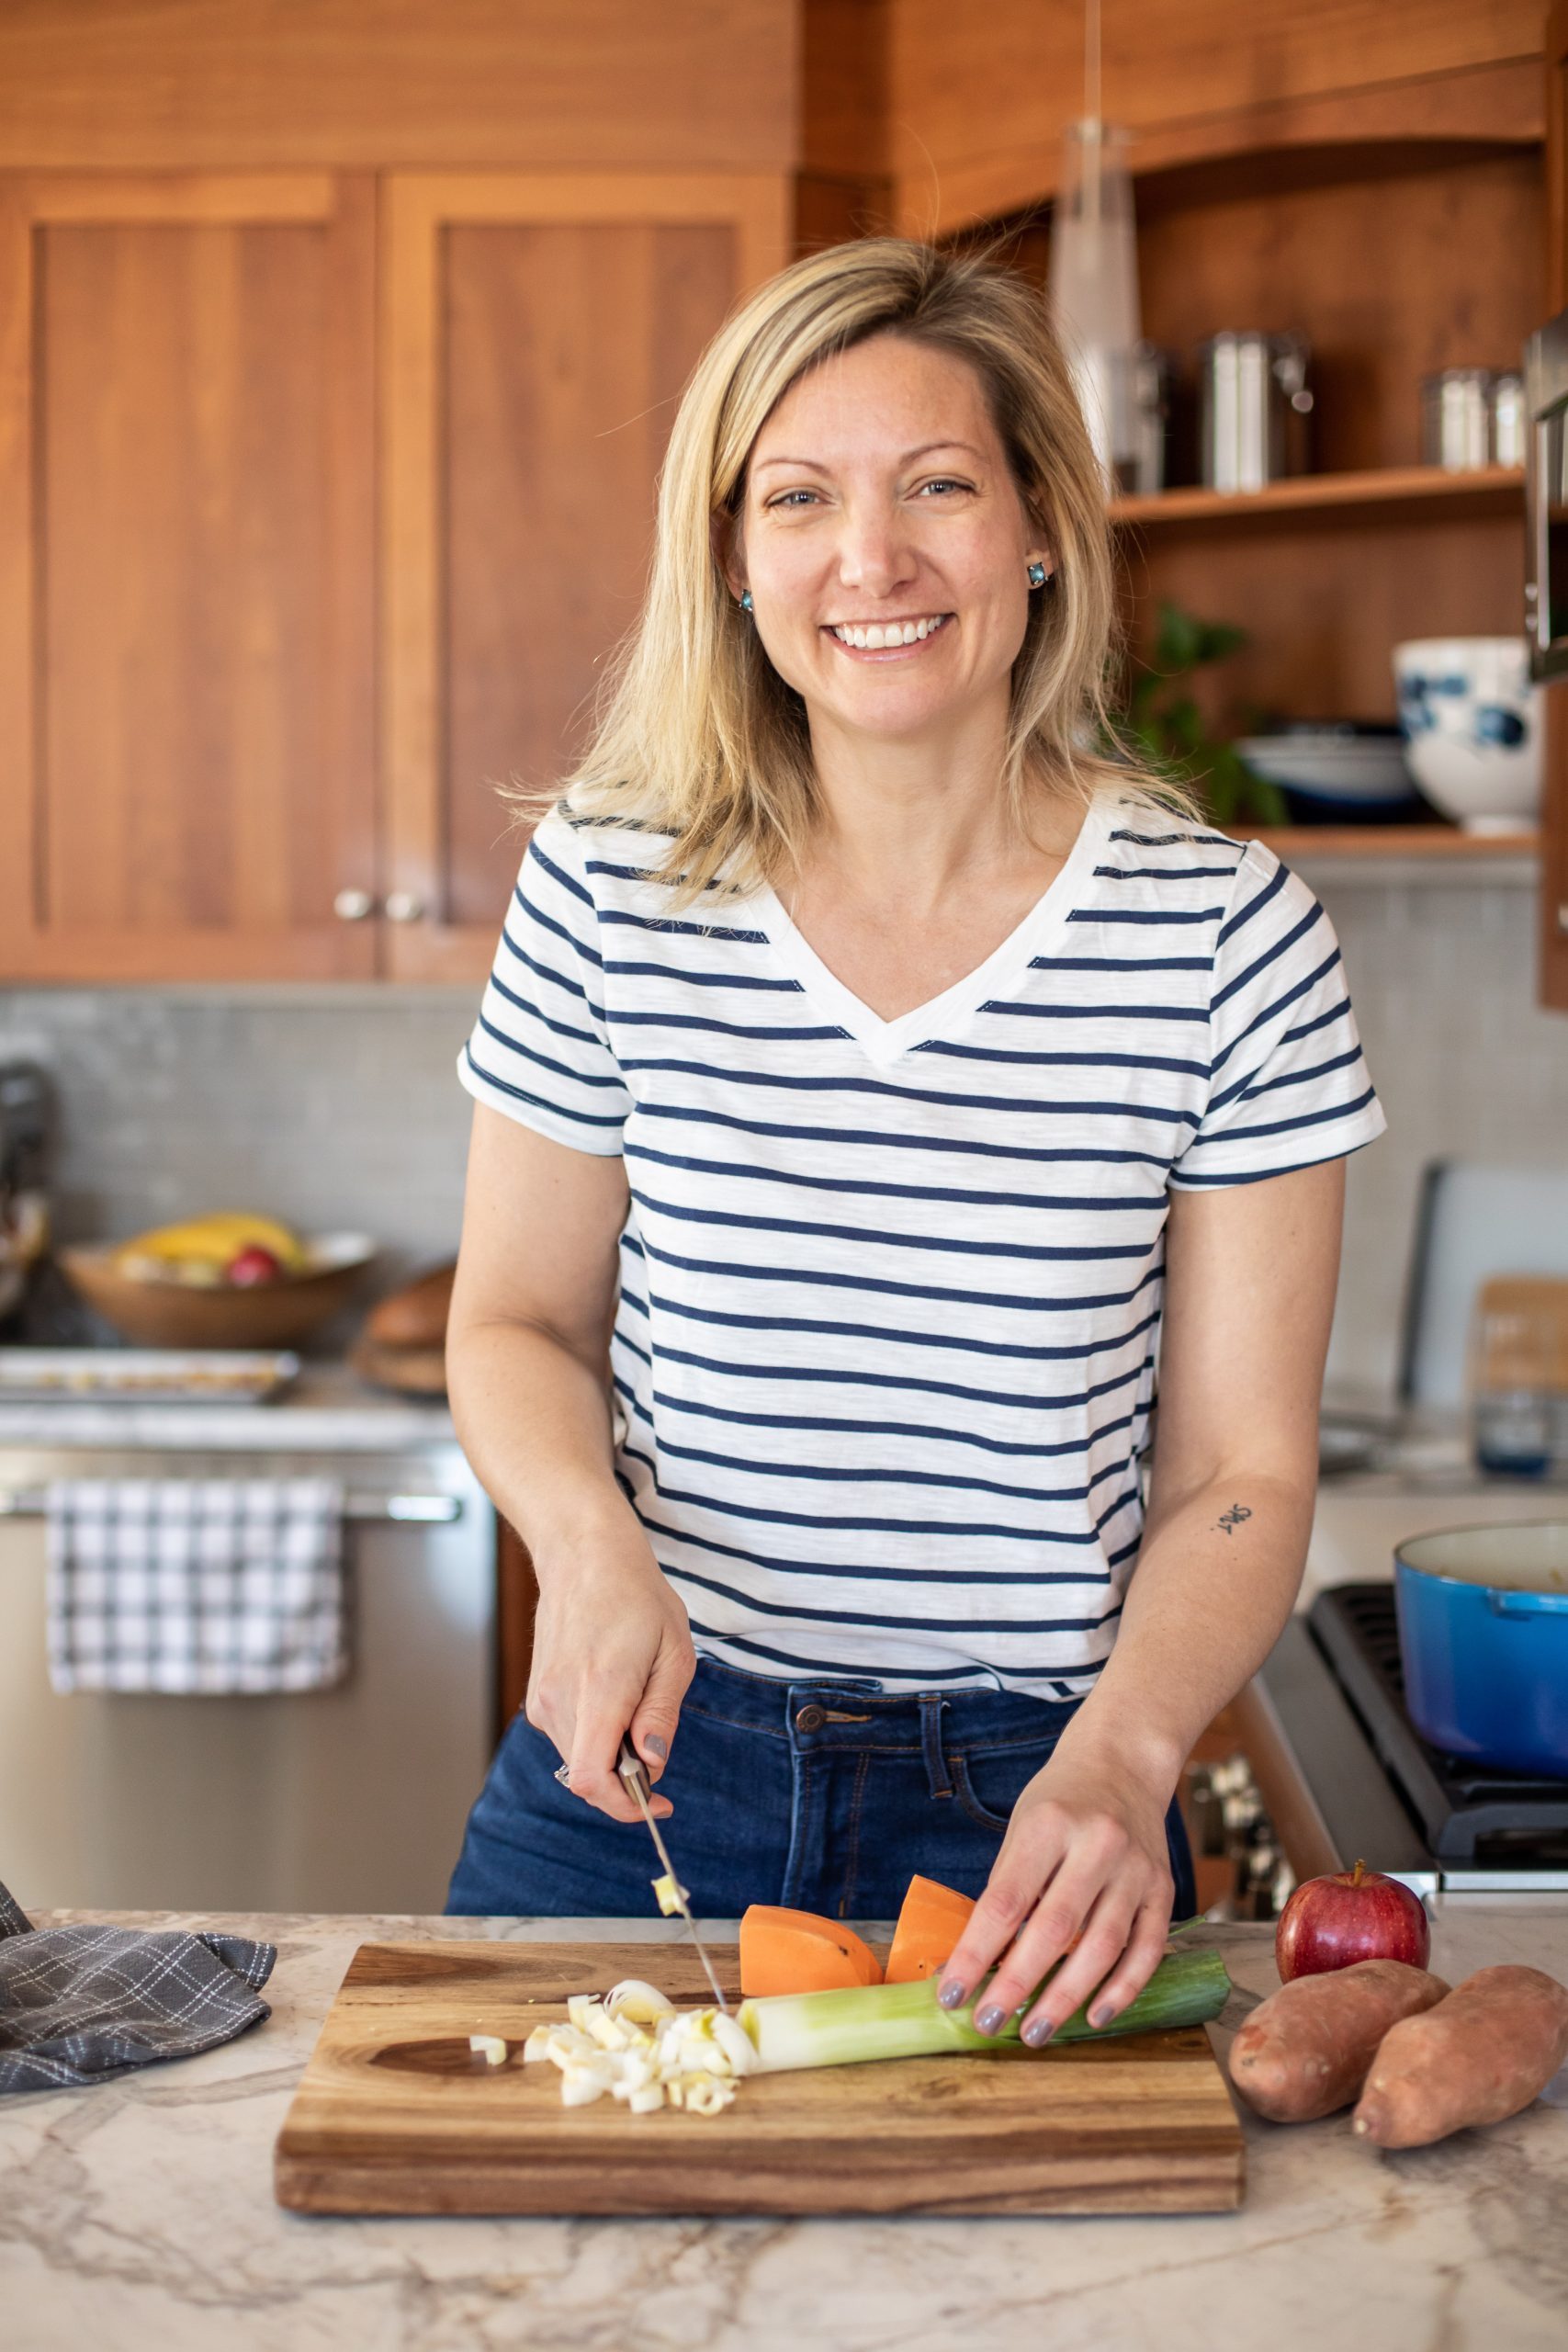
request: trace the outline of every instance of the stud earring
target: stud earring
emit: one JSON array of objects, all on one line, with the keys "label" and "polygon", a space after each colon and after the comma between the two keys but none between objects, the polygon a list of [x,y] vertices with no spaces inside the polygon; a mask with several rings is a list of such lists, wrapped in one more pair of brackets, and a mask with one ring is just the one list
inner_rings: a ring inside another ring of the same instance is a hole
[{"label": "stud earring", "polygon": [[740,609],[750,614],[754,610],[752,595],[750,591],[747,588],[742,594],[739,601]]},{"label": "stud earring", "polygon": [[1043,585],[1048,575],[1046,568],[1043,562],[1032,562],[1028,565],[1028,576],[1031,588],[1037,588]]}]

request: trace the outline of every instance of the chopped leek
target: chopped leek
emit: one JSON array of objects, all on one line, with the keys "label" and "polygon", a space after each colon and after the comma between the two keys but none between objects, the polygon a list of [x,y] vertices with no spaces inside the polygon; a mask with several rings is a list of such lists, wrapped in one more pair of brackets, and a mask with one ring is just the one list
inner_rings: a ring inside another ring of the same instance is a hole
[{"label": "chopped leek", "polygon": [[[737,2019],[753,2041],[763,2072],[959,2052],[983,2052],[1020,2038],[1021,2023],[1035,1995],[993,2036],[981,2035],[973,2025],[976,2001],[952,2012],[940,2007],[935,1979],[746,2000]],[[1230,1979],[1218,1952],[1184,1951],[1167,1954],[1136,1998],[1106,2029],[1090,2029],[1082,2007],[1055,2030],[1055,2043],[1095,2039],[1201,2022],[1219,2014],[1230,1992]]]},{"label": "chopped leek", "polygon": [[483,2055],[489,2066],[500,2066],[505,2064],[507,2053],[507,2043],[500,2037],[483,2033],[471,2033],[468,2038],[469,2052]]},{"label": "chopped leek", "polygon": [[689,1900],[688,1891],[679,1885],[671,1873],[666,1873],[653,1880],[651,1883],[661,1913],[668,1917],[678,1913],[683,1901]]},{"label": "chopped leek", "polygon": [[635,2113],[653,2112],[666,2102],[704,2117],[717,2113],[734,2099],[736,2079],[759,2068],[753,2043],[734,2019],[715,2008],[678,2011],[658,1989],[641,1980],[628,1979],[615,1986],[607,1996],[574,1996],[568,2000],[569,2023],[536,2026],[524,2046],[525,2064],[548,2060],[560,2070],[562,2103],[573,2107],[591,2103],[607,2092]]}]

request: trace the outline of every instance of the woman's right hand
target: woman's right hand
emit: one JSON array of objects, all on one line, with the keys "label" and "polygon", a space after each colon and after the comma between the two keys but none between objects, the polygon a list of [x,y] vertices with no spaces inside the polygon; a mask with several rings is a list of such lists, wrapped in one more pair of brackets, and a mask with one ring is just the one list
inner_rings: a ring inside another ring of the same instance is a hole
[{"label": "woman's right hand", "polygon": [[[525,1711],[528,1721],[553,1741],[570,1768],[570,1791],[618,1821],[641,1818],[617,1771],[622,1737],[628,1732],[651,1784],[661,1776],[696,1660],[686,1611],[666,1578],[637,1521],[630,1510],[551,1555],[534,1559],[539,1591]],[[654,1795],[651,1811],[662,1818],[674,1809],[667,1799]]]}]

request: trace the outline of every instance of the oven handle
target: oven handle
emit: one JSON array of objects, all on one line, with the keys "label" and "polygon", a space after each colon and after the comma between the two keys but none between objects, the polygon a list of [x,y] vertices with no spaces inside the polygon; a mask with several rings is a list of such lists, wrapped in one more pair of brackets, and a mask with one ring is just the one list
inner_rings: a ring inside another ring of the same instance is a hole
[{"label": "oven handle", "polygon": [[[419,1523],[448,1523],[462,1518],[465,1507],[461,1498],[444,1493],[349,1493],[345,1495],[344,1516],[350,1521]],[[45,1517],[48,1498],[44,1487],[0,1487],[0,1518]]]}]

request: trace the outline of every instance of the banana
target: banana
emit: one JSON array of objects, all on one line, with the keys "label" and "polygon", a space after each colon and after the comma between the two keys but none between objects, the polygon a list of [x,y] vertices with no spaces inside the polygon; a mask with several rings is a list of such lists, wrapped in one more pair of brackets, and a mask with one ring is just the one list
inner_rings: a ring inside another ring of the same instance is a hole
[{"label": "banana", "polygon": [[120,1244],[115,1255],[121,1261],[131,1258],[162,1261],[207,1261],[222,1267],[243,1248],[258,1245],[271,1250],[287,1271],[299,1271],[308,1256],[299,1237],[280,1221],[259,1212],[219,1212],[149,1230]]}]

